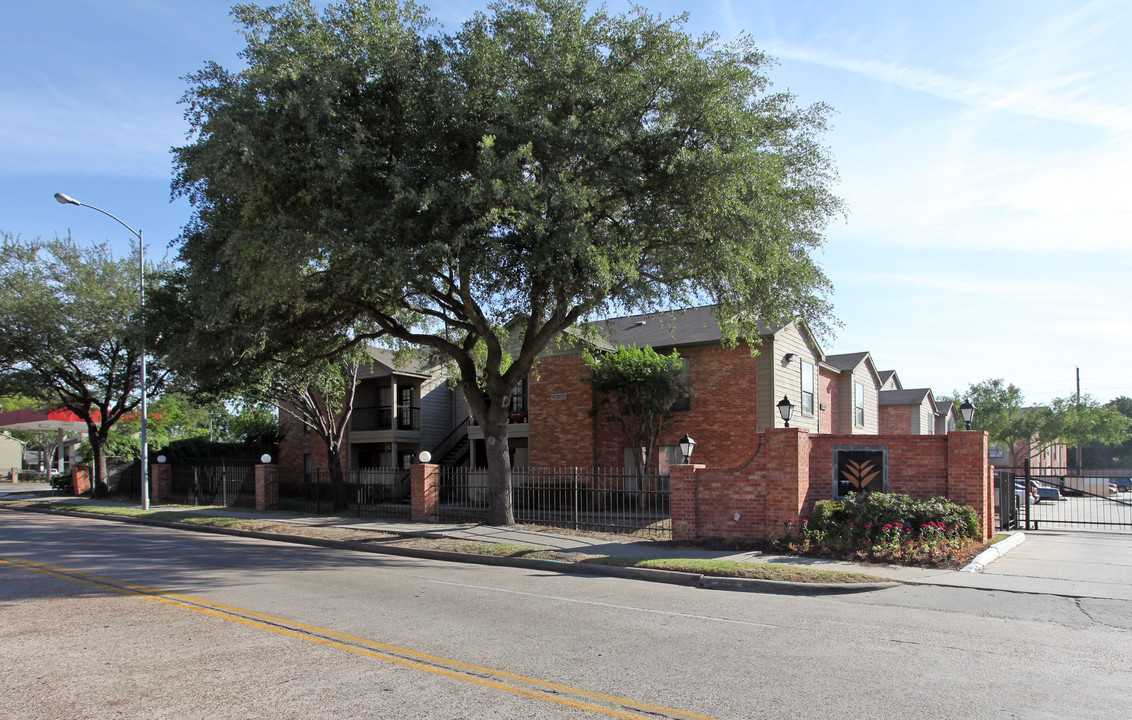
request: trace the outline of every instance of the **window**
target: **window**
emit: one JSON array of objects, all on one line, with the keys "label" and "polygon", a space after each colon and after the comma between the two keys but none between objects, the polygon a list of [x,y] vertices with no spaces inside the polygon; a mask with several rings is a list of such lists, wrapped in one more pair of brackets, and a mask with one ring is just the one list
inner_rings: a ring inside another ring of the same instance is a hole
[{"label": "window", "polygon": [[863,427],[865,423],[864,406],[864,385],[859,383],[854,383],[854,421],[856,426]]},{"label": "window", "polygon": [[[682,357],[681,359],[682,367],[680,375],[680,380],[686,387],[690,389],[690,362],[688,358]],[[678,399],[673,403],[670,409],[673,411],[686,411],[690,410],[690,394]]]},{"label": "window", "polygon": [[524,376],[516,384],[511,393],[509,410],[512,412],[521,412],[527,410],[528,386],[528,379]]},{"label": "window", "polygon": [[813,415],[814,411],[814,365],[805,361],[801,361],[801,413],[805,415]]}]

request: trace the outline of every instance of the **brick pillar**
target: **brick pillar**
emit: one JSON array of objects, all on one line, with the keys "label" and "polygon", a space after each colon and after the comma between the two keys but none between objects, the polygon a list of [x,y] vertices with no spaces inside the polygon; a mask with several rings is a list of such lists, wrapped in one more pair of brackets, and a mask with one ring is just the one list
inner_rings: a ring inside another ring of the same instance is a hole
[{"label": "brick pillar", "polygon": [[411,465],[411,520],[419,522],[437,522],[439,518],[439,465],[415,463]]},{"label": "brick pillar", "polygon": [[991,495],[993,485],[991,472],[988,466],[988,434],[984,431],[956,431],[948,434],[947,467],[947,479],[948,499],[957,504],[971,506],[980,516],[984,540],[993,534],[994,505]]},{"label": "brick pillar", "polygon": [[787,523],[799,527],[809,489],[811,439],[808,431],[800,428],[779,428],[766,430],[766,443],[763,452],[767,457],[763,461],[766,473],[761,496],[763,515],[758,532],[758,539],[774,539]]},{"label": "brick pillar", "polygon": [[151,484],[152,492],[150,500],[154,504],[161,504],[168,501],[171,496],[171,466],[163,463],[158,463],[150,466],[150,471],[149,476]]},{"label": "brick pillar", "polygon": [[697,518],[697,504],[698,500],[696,492],[697,480],[696,475],[699,470],[704,469],[705,465],[689,464],[669,465],[670,502],[672,531],[672,540],[677,541],[686,541],[695,540],[699,534]]},{"label": "brick pillar", "polygon": [[77,496],[82,495],[91,491],[91,467],[87,465],[75,465],[72,470],[72,493]]},{"label": "brick pillar", "polygon": [[278,509],[278,483],[275,465],[256,464],[254,468],[256,502],[256,509],[261,511]]}]

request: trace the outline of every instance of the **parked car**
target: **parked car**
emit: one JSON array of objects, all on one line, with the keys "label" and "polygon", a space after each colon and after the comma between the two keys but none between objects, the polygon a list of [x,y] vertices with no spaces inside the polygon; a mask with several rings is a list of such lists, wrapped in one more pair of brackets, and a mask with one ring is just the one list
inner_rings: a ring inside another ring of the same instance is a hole
[{"label": "parked car", "polygon": [[1066,500],[1056,486],[1048,485],[1035,481],[1033,481],[1032,485],[1037,494],[1037,502],[1045,501],[1059,501]]},{"label": "parked car", "polygon": [[1127,492],[1132,491],[1132,477],[1126,477],[1122,478],[1111,478],[1110,483],[1116,486],[1119,492]]},{"label": "parked car", "polygon": [[[1025,494],[1025,482],[1022,480],[1015,480],[1015,491],[1016,503],[1019,507],[1023,505]],[[1037,504],[1040,499],[1038,493],[1032,482],[1030,490],[1030,504]]]}]

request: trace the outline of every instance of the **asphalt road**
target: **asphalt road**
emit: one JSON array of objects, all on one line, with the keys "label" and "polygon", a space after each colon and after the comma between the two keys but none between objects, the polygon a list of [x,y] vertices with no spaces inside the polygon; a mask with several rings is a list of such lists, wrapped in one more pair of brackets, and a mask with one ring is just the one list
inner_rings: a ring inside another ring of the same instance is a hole
[{"label": "asphalt road", "polygon": [[0,718],[447,718],[687,717],[748,718],[843,717],[864,718],[1125,717],[1132,680],[1132,603],[941,587],[902,587],[863,595],[811,598],[697,589],[632,581],[364,554],[92,520],[0,511]]}]

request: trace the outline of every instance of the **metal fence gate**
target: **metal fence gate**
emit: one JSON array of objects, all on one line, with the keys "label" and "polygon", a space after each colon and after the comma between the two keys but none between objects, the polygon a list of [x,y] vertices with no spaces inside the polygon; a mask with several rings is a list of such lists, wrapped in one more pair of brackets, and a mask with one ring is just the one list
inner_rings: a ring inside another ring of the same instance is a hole
[{"label": "metal fence gate", "polygon": [[995,468],[995,481],[1000,512],[1000,527],[1006,529],[1087,529],[1132,533],[1132,475],[1125,469],[1032,468],[1028,463],[1021,467]]},{"label": "metal fence gate", "polygon": [[[671,539],[668,477],[659,475],[639,476],[619,470],[587,468],[517,468],[512,470],[512,503],[515,522],[579,530],[630,534],[659,539]],[[490,501],[487,470],[443,466],[440,470],[440,521],[445,522],[481,522],[486,518]]]},{"label": "metal fence gate", "polygon": [[254,468],[251,462],[237,463],[229,461],[222,463],[204,463],[172,466],[170,480],[170,502],[189,505],[255,508],[255,491]]},{"label": "metal fence gate", "polygon": [[302,472],[290,473],[276,467],[278,510],[321,515],[409,520],[411,515],[410,492],[410,470],[406,468],[365,468],[346,471],[343,483],[331,483],[325,468],[309,474]]}]

